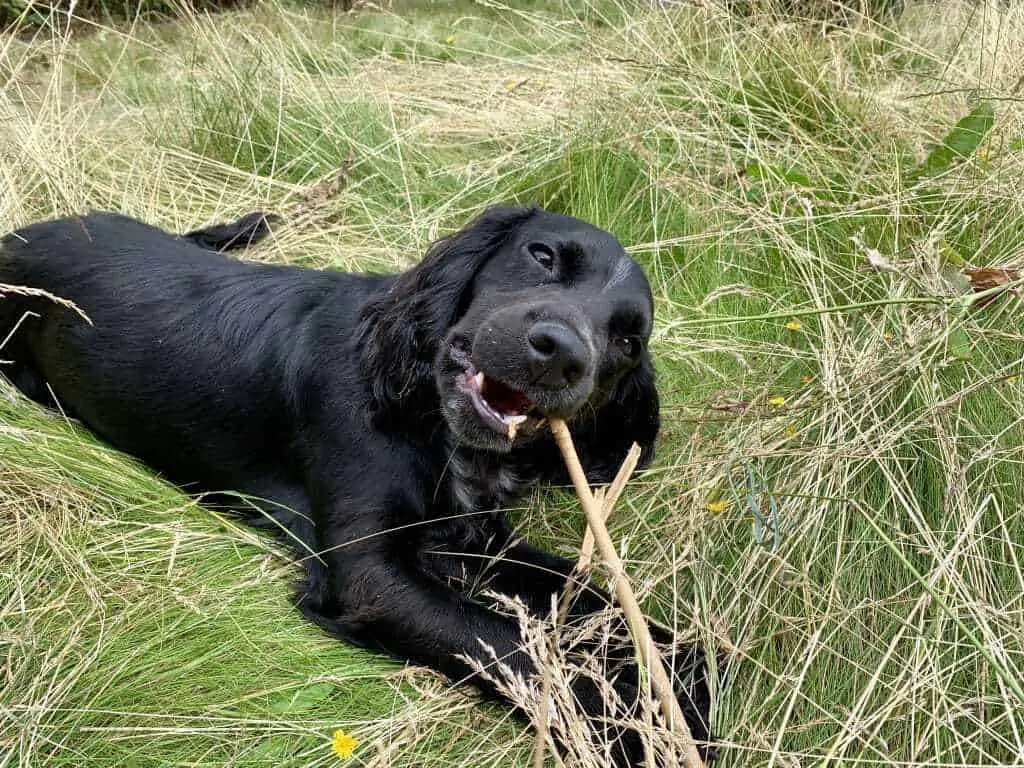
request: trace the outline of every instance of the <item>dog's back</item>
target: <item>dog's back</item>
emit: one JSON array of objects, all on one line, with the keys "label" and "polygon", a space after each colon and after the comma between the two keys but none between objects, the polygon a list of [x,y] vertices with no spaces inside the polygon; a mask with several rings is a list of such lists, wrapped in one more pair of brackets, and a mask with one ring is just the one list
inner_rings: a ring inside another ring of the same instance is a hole
[{"label": "dog's back", "polygon": [[[344,277],[286,267],[243,262],[211,250],[248,246],[266,234],[264,217],[252,217],[179,236],[119,214],[96,213],[29,225],[0,239],[0,285],[11,286],[0,290],[0,373],[29,397],[79,419],[114,446],[138,456],[180,483],[223,482],[219,459],[244,444],[256,455],[278,458],[272,442],[284,436],[285,428],[265,414],[284,414],[280,402],[289,396],[285,376],[267,377],[264,372],[288,367],[280,355],[300,346],[295,332],[311,307],[331,293],[334,281]],[[201,426],[233,420],[240,426],[233,430],[210,430]]]},{"label": "dog's back", "polygon": [[[211,260],[228,258],[209,253],[248,247],[269,235],[272,218],[261,212],[251,213],[234,222],[196,230],[177,238],[143,222],[115,213],[99,212],[28,225],[0,238],[0,373],[31,398],[47,405],[54,405],[52,393],[45,381],[32,352],[34,339],[47,327],[30,321],[45,314],[73,333],[91,312],[103,313],[103,304],[122,302],[132,304],[160,290],[168,266],[187,272],[189,261],[201,260],[207,269]],[[110,293],[110,285],[120,285],[122,290]],[[171,258],[175,264],[159,263]]]}]

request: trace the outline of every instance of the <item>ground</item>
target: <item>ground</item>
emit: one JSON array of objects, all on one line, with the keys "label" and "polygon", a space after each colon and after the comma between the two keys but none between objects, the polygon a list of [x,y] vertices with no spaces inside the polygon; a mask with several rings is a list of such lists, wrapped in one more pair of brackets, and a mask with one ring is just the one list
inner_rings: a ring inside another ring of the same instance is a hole
[{"label": "ground", "polygon": [[[454,228],[490,201],[536,201],[612,229],[649,271],[658,307],[654,341],[666,425],[654,469],[630,485],[611,525],[648,612],[700,642],[733,649],[714,702],[723,766],[1004,765],[1024,762],[1024,459],[1021,302],[996,281],[994,302],[973,302],[966,268],[1024,266],[1024,7],[944,1],[912,5],[899,18],[830,27],[757,13],[737,18],[712,3],[537,2],[404,3],[356,10],[265,4],[216,16],[0,37],[0,229],[88,208],[118,209],[178,231],[259,208],[281,211],[289,221],[253,257],[332,269],[401,269],[415,262],[431,239]],[[287,604],[294,569],[271,542],[206,509],[63,419],[0,387],[0,766],[339,766],[331,735],[340,728],[360,741],[346,764],[372,766],[528,766],[533,732],[436,677],[336,643],[302,620]],[[576,499],[556,490],[514,512],[525,534],[572,556],[583,532]]]}]

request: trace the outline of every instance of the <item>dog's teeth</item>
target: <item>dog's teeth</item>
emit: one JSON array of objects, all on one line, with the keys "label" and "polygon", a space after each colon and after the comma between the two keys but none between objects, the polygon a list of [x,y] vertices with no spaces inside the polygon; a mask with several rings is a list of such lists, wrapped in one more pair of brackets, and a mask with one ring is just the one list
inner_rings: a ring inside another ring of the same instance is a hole
[{"label": "dog's teeth", "polygon": [[472,379],[474,383],[476,389],[482,390],[484,382],[485,377],[483,372],[478,372]]},{"label": "dog's teeth", "polygon": [[503,415],[502,418],[506,425],[507,435],[510,441],[514,441],[520,424],[526,421],[527,417],[524,415]]}]

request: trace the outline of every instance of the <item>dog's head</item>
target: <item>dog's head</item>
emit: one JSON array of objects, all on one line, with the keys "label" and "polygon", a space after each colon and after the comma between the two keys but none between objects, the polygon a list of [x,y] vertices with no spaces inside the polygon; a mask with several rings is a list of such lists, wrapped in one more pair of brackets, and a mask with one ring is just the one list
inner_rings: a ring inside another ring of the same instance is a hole
[{"label": "dog's head", "polygon": [[503,453],[547,435],[544,420],[554,415],[566,419],[575,432],[602,446],[586,463],[607,461],[616,466],[634,439],[646,450],[642,462],[647,463],[658,428],[658,403],[647,345],[653,321],[651,289],[642,271],[612,235],[583,221],[534,208],[497,207],[486,211],[461,230],[435,243],[419,266],[401,275],[391,291],[364,314],[362,329],[363,354],[374,375],[376,406],[383,411],[411,408],[440,414],[459,443],[481,450]]}]

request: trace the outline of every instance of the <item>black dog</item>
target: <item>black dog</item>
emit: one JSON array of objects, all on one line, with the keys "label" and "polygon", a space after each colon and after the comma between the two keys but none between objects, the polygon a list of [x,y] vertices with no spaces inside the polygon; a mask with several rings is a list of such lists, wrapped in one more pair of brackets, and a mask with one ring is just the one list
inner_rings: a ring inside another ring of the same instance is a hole
[{"label": "black dog", "polygon": [[[121,215],[101,213],[30,225],[0,240],[0,283],[38,288],[74,302],[90,319],[43,297],[8,296],[0,301],[0,341],[19,323],[2,352],[4,374],[25,394],[79,419],[112,445],[134,455],[189,490],[238,493],[226,503],[250,512],[251,523],[273,526],[298,552],[306,574],[296,599],[303,614],[335,636],[440,670],[455,680],[470,678],[486,693],[497,695],[493,685],[475,676],[460,654],[488,662],[481,640],[518,673],[533,673],[515,622],[472,597],[465,586],[486,579],[488,588],[521,598],[533,612],[546,614],[573,564],[516,539],[498,511],[539,483],[568,481],[544,418],[555,415],[568,419],[590,481],[609,481],[633,440],[643,447],[642,467],[649,463],[659,425],[658,402],[647,344],[652,325],[652,297],[647,279],[613,236],[582,221],[532,208],[495,207],[433,246],[419,265],[400,275],[354,275],[241,262],[215,251],[245,246],[267,234],[268,222],[260,213],[178,237]],[[701,651],[681,646],[673,656],[680,700],[696,740],[707,743],[709,699]],[[617,764],[638,764],[642,750],[635,732],[616,736]],[[625,702],[637,699],[638,671],[625,660],[614,682]],[[586,615],[606,605],[607,596],[590,587],[576,599],[573,616]],[[581,682],[575,692],[586,712],[597,717],[605,706],[595,686]],[[671,644],[671,634],[659,629],[657,639]]]}]

